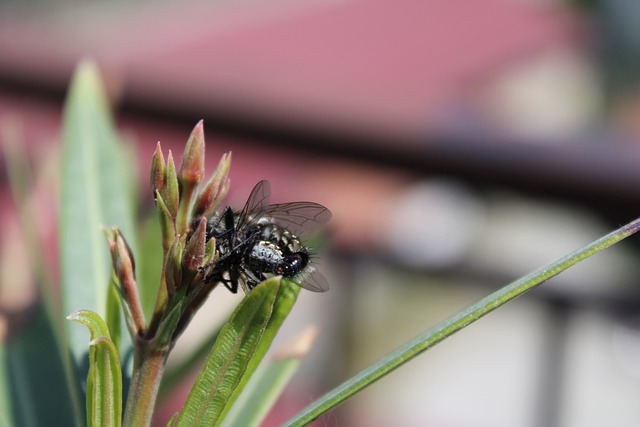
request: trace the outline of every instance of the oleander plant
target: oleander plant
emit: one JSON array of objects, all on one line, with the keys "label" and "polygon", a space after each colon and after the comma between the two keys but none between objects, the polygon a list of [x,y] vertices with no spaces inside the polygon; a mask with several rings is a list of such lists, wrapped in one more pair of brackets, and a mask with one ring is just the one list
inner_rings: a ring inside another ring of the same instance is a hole
[{"label": "oleander plant", "polygon": [[[136,219],[138,192],[132,152],[123,145],[113,123],[97,68],[91,61],[79,64],[70,86],[64,112],[58,188],[57,268],[46,263],[45,245],[33,226],[36,213],[27,201],[30,189],[31,167],[19,143],[4,142],[3,155],[37,284],[38,302],[17,322],[16,317],[0,311],[0,426],[116,426],[139,427],[152,425],[159,397],[201,363],[199,373],[182,408],[170,419],[168,426],[260,426],[307,352],[313,350],[309,336],[300,337],[304,347],[271,361],[264,357],[279,329],[294,308],[300,290],[328,291],[329,285],[309,261],[311,249],[301,244],[299,234],[319,230],[332,217],[328,208],[308,201],[270,206],[268,182],[258,183],[240,212],[223,205],[229,187],[230,153],[224,154],[210,177],[205,175],[203,122],[196,123],[177,166],[171,152],[165,155],[159,142],[150,162],[150,190],[156,207],[153,219],[143,223]],[[302,426],[316,420],[371,384],[477,320],[579,262],[635,233],[640,225],[638,219],[491,294],[436,325],[426,325],[423,333],[322,395],[286,422],[285,426]],[[245,294],[224,325],[213,327],[209,337],[177,366],[167,367],[168,355],[181,343],[179,338],[206,299],[226,290]]]}]

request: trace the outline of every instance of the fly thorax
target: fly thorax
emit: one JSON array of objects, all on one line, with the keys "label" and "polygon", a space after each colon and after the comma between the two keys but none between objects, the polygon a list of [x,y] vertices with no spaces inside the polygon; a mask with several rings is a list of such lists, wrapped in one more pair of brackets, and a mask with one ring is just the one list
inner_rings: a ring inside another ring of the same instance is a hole
[{"label": "fly thorax", "polygon": [[280,228],[272,223],[263,223],[259,223],[263,231],[261,235],[263,240],[271,241],[275,243],[279,240],[280,232]]},{"label": "fly thorax", "polygon": [[262,233],[263,240],[268,241],[274,244],[286,254],[290,254],[299,251],[302,246],[299,239],[297,237],[287,230],[274,224],[269,224],[264,226]]}]

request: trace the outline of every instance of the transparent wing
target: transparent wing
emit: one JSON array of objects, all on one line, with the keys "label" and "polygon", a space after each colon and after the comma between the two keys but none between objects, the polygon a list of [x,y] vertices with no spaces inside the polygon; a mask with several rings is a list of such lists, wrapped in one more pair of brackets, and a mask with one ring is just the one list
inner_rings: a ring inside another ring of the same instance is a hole
[{"label": "transparent wing", "polygon": [[261,212],[266,209],[269,205],[271,190],[270,183],[266,180],[262,180],[255,185],[248,198],[242,210],[239,215],[236,228],[239,229],[256,214]]},{"label": "transparent wing", "polygon": [[319,270],[314,267],[311,267],[311,270],[305,274],[304,273],[300,279],[298,279],[301,287],[310,291],[317,292],[325,292],[329,290],[329,284],[326,279]]},{"label": "transparent wing", "polygon": [[261,216],[267,218],[275,224],[287,229],[294,234],[300,236],[301,234],[308,233],[318,230],[330,220],[332,216],[331,212],[325,207],[317,203],[311,202],[293,202],[281,204],[269,205],[261,212]]}]

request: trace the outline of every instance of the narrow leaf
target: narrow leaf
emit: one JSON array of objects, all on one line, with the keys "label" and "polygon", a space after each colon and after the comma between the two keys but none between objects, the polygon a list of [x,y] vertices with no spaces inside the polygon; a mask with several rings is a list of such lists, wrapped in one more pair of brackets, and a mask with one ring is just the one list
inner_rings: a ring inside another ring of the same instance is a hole
[{"label": "narrow leaf", "polygon": [[[129,239],[133,238],[133,211],[128,186],[132,185],[127,179],[131,168],[119,144],[102,85],[96,68],[91,62],[84,62],[79,65],[72,81],[65,107],[64,118],[59,238],[60,269],[64,312],[71,312],[80,308],[90,309],[105,317],[107,289],[109,285],[110,267],[108,251],[101,227],[118,226]],[[70,347],[76,366],[81,366],[87,351],[85,338],[81,330],[67,326]],[[123,334],[122,355],[130,349],[130,341],[124,346],[127,334]],[[135,242],[128,240],[135,248]]]},{"label": "narrow leaf", "polygon": [[175,386],[183,380],[186,376],[197,368],[200,368],[207,355],[215,343],[220,331],[220,327],[216,326],[214,330],[206,337],[202,341],[194,350],[190,352],[188,356],[176,364],[168,366],[163,376],[159,391],[159,398],[160,400],[168,393],[174,390]]},{"label": "narrow leaf", "polygon": [[225,418],[221,425],[223,427],[256,427],[260,426],[300,364],[300,359],[284,359],[271,361],[259,367],[234,405]]},{"label": "narrow leaf", "polygon": [[104,337],[91,341],[91,362],[90,371],[93,371],[94,377],[93,381],[94,385],[93,417],[93,426],[111,426],[118,427],[121,425],[122,411],[122,381],[118,353],[116,348],[112,341]]},{"label": "narrow leaf", "polygon": [[[70,396],[62,361],[59,352],[54,350],[57,346],[51,324],[42,309],[35,314],[31,323],[6,345],[6,364],[2,368],[6,370],[10,393],[11,407],[10,413],[15,426],[46,427],[56,427],[80,425],[84,425],[82,418],[78,419],[75,408]],[[84,412],[80,407],[80,413]],[[0,425],[5,426],[1,421]]]},{"label": "narrow leaf", "polygon": [[222,422],[222,427],[256,427],[260,426],[293,375],[297,370],[302,359],[307,353],[317,334],[316,328],[306,330],[285,348],[279,351],[275,359],[260,365],[235,403]]},{"label": "narrow leaf", "polygon": [[273,278],[266,281],[250,292],[238,306],[227,323],[222,329],[216,342],[205,362],[204,367],[197,378],[178,419],[177,426],[216,426],[220,423],[265,354],[282,323],[295,303],[299,290],[298,286],[288,281]]},{"label": "narrow leaf", "polygon": [[171,418],[167,424],[167,427],[175,427],[176,425],[179,414],[180,413],[175,413]]},{"label": "narrow leaf", "polygon": [[12,420],[10,411],[11,405],[9,377],[5,345],[4,341],[3,330],[6,326],[0,317],[0,425],[10,427],[14,425]]},{"label": "narrow leaf", "polygon": [[460,330],[501,306],[529,291],[581,261],[615,244],[640,230],[640,218],[578,250],[563,257],[496,291],[425,332],[363,370],[337,387],[330,391],[302,410],[286,423],[284,427],[304,426],[336,407],[352,396]]},{"label": "narrow leaf", "polygon": [[110,334],[106,323],[98,314],[89,310],[78,310],[66,317],[68,319],[83,324],[89,329],[90,334],[90,338],[92,341],[101,337],[106,337],[110,339]]},{"label": "narrow leaf", "polygon": [[90,343],[90,363],[87,384],[87,426],[116,427],[121,426],[122,408],[122,381],[120,365],[117,349],[111,340],[106,323],[95,313],[88,310],[80,310],[67,317],[69,320],[73,320],[86,326],[89,330],[91,338]]},{"label": "narrow leaf", "polygon": [[[82,422],[83,410],[80,403],[80,391],[71,358],[68,352],[65,327],[59,302],[53,295],[54,284],[56,275],[52,270],[45,253],[47,246],[38,233],[38,227],[33,226],[37,221],[37,215],[29,201],[30,192],[34,187],[34,173],[29,163],[22,130],[22,122],[5,117],[0,126],[2,141],[0,145],[0,157],[4,157],[4,164],[20,222],[20,227],[25,238],[32,267],[35,274],[38,287],[39,297],[43,304],[43,309],[47,319],[47,328],[39,324],[43,321],[39,316],[27,332],[29,338],[42,332],[41,340],[36,338],[31,341],[31,346],[39,346],[41,350],[31,349],[36,353],[57,352],[47,360],[49,369],[57,374],[58,370],[62,368],[66,384],[57,395],[55,399],[48,399],[51,403],[58,399],[71,403],[74,410],[75,420],[78,425]],[[49,163],[57,161],[57,156],[49,156],[43,165],[39,165],[41,171],[51,169]],[[54,345],[44,337],[55,339]],[[56,189],[54,184],[49,190]]]},{"label": "narrow leaf", "polygon": [[[282,279],[276,297],[275,303],[273,304],[272,313],[263,335],[254,355],[249,361],[247,368],[238,385],[234,391],[221,416],[221,420],[225,419],[226,414],[231,408],[233,403],[239,396],[255,371],[258,367],[284,321],[289,314],[295,303],[301,288],[299,285],[286,279]],[[276,281],[279,279],[270,279]]]},{"label": "narrow leaf", "polygon": [[113,342],[116,348],[119,348],[121,332],[121,301],[117,290],[111,281],[110,285],[107,289],[107,296],[106,315],[105,320]]}]

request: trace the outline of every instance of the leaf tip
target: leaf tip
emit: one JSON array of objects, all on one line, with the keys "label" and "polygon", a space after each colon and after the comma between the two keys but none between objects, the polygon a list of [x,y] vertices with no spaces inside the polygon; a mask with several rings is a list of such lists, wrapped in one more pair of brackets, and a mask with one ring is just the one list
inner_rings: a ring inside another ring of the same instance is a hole
[{"label": "leaf tip", "polygon": [[74,321],[78,321],[79,317],[78,316],[78,311],[76,311],[66,316],[66,319],[69,320]]}]

